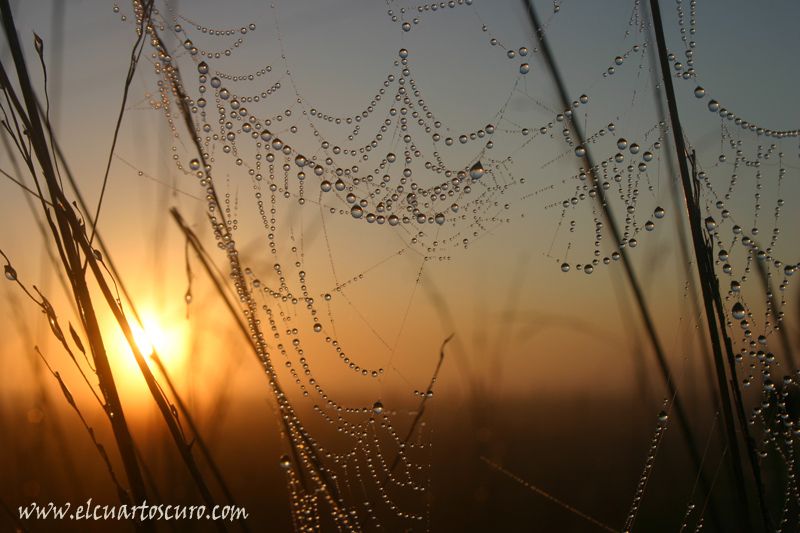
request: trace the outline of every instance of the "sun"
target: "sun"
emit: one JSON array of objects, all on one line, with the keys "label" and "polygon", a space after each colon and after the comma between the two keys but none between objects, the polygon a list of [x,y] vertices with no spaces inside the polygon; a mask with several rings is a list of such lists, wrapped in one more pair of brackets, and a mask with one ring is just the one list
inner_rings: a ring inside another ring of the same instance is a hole
[{"label": "sun", "polygon": [[[174,316],[167,312],[159,312],[149,309],[140,310],[141,324],[129,315],[129,323],[134,339],[135,345],[158,379],[160,372],[152,360],[155,353],[171,377],[181,373],[185,365],[188,352],[189,332],[188,322],[182,316]],[[117,371],[115,377],[124,388],[140,388],[144,383],[137,363],[130,345],[115,320],[108,320],[105,330],[108,336],[109,357]]]}]

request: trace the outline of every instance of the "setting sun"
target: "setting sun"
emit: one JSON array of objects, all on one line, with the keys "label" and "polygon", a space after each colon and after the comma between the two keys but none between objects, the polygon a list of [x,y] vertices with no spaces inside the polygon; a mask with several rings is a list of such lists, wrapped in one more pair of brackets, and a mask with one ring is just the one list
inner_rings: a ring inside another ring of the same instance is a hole
[{"label": "setting sun", "polygon": [[[177,372],[182,368],[187,354],[188,324],[184,318],[165,311],[158,313],[149,309],[140,312],[142,325],[129,316],[130,324],[137,347],[155,372],[156,366],[152,365],[151,356],[156,353],[167,370],[171,372]],[[113,342],[109,343],[114,348],[110,355],[112,359],[120,369],[119,375],[126,386],[137,387],[142,384],[139,369],[129,343],[114,319],[109,319],[104,330],[113,336]]]}]

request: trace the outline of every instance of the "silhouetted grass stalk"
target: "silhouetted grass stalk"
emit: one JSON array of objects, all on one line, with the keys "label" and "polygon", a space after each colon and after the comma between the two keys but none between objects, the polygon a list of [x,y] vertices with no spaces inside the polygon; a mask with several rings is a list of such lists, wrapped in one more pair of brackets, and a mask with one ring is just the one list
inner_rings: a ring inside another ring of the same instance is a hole
[{"label": "silhouetted grass stalk", "polygon": [[[176,389],[166,369],[162,363],[155,349],[151,355],[151,358],[162,375],[171,395],[174,400],[192,432],[193,438],[193,443],[198,446],[222,492],[229,504],[235,505],[235,500],[221,471],[197,427],[189,410]],[[240,527],[245,531],[249,531],[244,518],[239,520]]]},{"label": "silhouetted grass stalk", "polygon": [[[688,167],[688,154],[679,115],[672,79],[658,0],[650,0],[650,6],[656,37],[660,67],[663,80],[683,187],[699,278],[702,290],[707,325],[714,356],[728,442],[740,506],[739,510],[745,515],[746,521],[742,523],[752,529],[754,525],[750,512],[741,455],[731,403],[735,405],[753,473],[761,511],[764,531],[772,531],[771,521],[767,508],[758,462],[749,432],[736,373],[736,367],[731,342],[726,330],[724,311],[714,270],[711,246],[703,234],[699,202],[699,193],[696,178],[692,181]],[[727,353],[730,376],[730,388],[724,364],[723,343]]]},{"label": "silhouetted grass stalk", "polygon": [[[109,364],[81,260],[81,251],[108,306],[125,336],[150,391],[167,425],[174,442],[202,498],[207,505],[212,506],[214,501],[174,415],[174,408],[167,402],[136,343],[130,326],[99,265],[102,261],[99,253],[92,248],[83,225],[69,204],[57,176],[56,166],[51,158],[48,145],[39,115],[39,106],[28,75],[10,8],[7,0],[0,2],[4,26],[14,60],[25,107],[19,101],[4,68],[0,64],[0,78],[7,100],[12,106],[11,112],[17,134],[4,122],[6,129],[14,140],[34,178],[44,212],[50,226],[63,264],[73,288],[73,293],[95,362],[96,371],[105,402],[103,406],[112,425],[134,499],[138,503],[145,501],[146,494],[133,443],[124,416]],[[44,199],[37,175],[34,158],[41,169],[56,217],[54,224]],[[146,28],[150,25],[148,11],[141,18],[140,34],[134,49],[139,45]],[[42,59],[43,42],[37,36],[36,41],[37,51]],[[29,138],[33,153],[26,148],[24,138]],[[143,529],[151,529],[152,525],[136,524]],[[136,64],[132,58],[129,79]],[[20,129],[17,118],[23,123],[25,134]],[[65,345],[62,334],[59,339]],[[221,531],[225,527],[218,522]]]},{"label": "silhouetted grass stalk", "polygon": [[792,374],[797,374],[798,369],[791,343],[787,332],[784,326],[780,307],[774,296],[774,290],[769,273],[766,266],[766,261],[755,260],[758,271],[759,278],[761,281],[763,289],[767,299],[767,309],[773,320],[773,328],[777,330],[784,356],[784,360]]},{"label": "silhouetted grass stalk", "polygon": [[[672,407],[683,435],[685,444],[696,470],[701,472],[701,483],[704,488],[708,489],[708,483],[700,467],[702,461],[697,446],[682,399],[678,395],[664,351],[658,337],[645,297],[622,242],[621,236],[602,187],[598,183],[595,173],[595,168],[590,149],[586,142],[582,129],[577,121],[571,120],[566,122],[571,127],[579,144],[585,148],[583,159],[586,166],[586,171],[590,184],[596,193],[595,200],[609,227],[615,244],[619,249],[620,257],[630,289],[633,293],[640,316],[657,361],[661,376],[670,398],[674,398]],[[533,28],[539,40],[546,65],[550,71],[558,91],[562,109],[570,109],[568,94],[545,35],[542,31],[532,0],[523,0]]]},{"label": "silhouetted grass stalk", "polygon": [[[255,342],[247,325],[241,317],[241,310],[237,308],[227,290],[221,274],[216,269],[208,253],[191,228],[187,225],[177,209],[173,208],[169,211],[186,238],[189,246],[195,253],[219,296],[224,303],[258,362],[259,366],[265,366]],[[279,418],[289,444],[290,452],[295,462],[299,479],[304,491],[311,493],[308,477],[302,467],[300,448],[302,448],[312,466],[312,471],[330,485],[330,489],[337,500],[342,501],[336,486],[314,451],[314,446],[303,431],[298,431],[292,427],[289,417],[284,415],[286,407],[278,400],[278,407],[281,414]],[[276,398],[286,398],[279,383],[275,380],[271,385],[274,389]],[[343,503],[338,504],[344,508]]]},{"label": "silhouetted grass stalk", "polygon": [[[224,496],[231,504],[235,503],[228,485],[198,430],[191,414],[179,395],[161,362],[155,347],[150,357],[155,363],[164,377],[171,394],[184,416],[193,433],[193,437],[205,459]],[[103,265],[107,265],[108,269],[129,306],[134,318],[143,330],[144,325],[138,312],[134,300],[122,278],[98,228],[93,227],[93,234],[99,248],[102,252],[103,258]],[[82,194],[73,174],[55,137],[53,143],[53,151],[64,169],[64,173],[76,196],[78,204],[82,210],[86,213],[86,204]],[[242,518],[239,523],[243,530],[247,530],[246,524]],[[172,405],[169,410],[172,412]]]},{"label": "silhouetted grass stalk", "polygon": [[[403,449],[410,441],[417,426],[421,420],[425,410],[426,403],[433,391],[433,387],[435,383],[441,368],[444,361],[444,348],[456,334],[450,334],[441,344],[438,361],[427,388],[423,393],[423,397],[420,403],[419,407],[405,438],[402,445]],[[398,453],[392,463],[387,473],[387,477],[384,486],[388,481],[389,477],[400,462],[401,455]]]},{"label": "silhouetted grass stalk", "polygon": [[[47,221],[50,227],[63,265],[68,275],[83,327],[86,333],[95,363],[96,371],[105,402],[106,409],[123,463],[133,499],[137,503],[143,502],[146,497],[143,479],[136,457],[132,438],[124,414],[109,363],[87,284],[81,265],[75,230],[81,231],[81,226],[57,181],[44,132],[38,113],[35,95],[25,64],[21,47],[8,0],[0,0],[0,13],[16,69],[20,87],[25,103],[24,108],[17,97],[4,66],[0,63],[0,83],[8,100],[14,108],[7,111],[14,115],[15,126],[18,117],[23,123],[33,154],[20,144],[23,136],[18,137],[18,145],[36,184]],[[34,154],[38,163],[53,206],[52,213],[45,203],[33,161]],[[137,524],[142,529],[149,530],[152,526]],[[89,256],[93,258],[93,253],[89,249]]]}]

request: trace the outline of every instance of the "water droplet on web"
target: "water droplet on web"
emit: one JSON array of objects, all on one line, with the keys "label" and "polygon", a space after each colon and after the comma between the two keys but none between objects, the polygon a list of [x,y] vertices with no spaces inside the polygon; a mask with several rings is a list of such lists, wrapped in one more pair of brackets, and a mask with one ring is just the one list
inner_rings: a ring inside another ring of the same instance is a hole
[{"label": "water droplet on web", "polygon": [[720,109],[720,105],[717,101],[713,99],[709,101],[708,106],[709,111],[714,112],[718,112]]},{"label": "water droplet on web", "polygon": [[484,176],[485,171],[480,161],[475,162],[469,170],[470,176],[473,180],[477,180]]},{"label": "water droplet on web", "polygon": [[399,56],[401,59],[405,59],[408,57],[409,53],[407,49],[403,48],[399,50]]},{"label": "water droplet on web", "polygon": [[717,227],[717,223],[713,217],[710,216],[705,218],[705,226],[708,231],[711,232],[715,231]]},{"label": "water droplet on web", "polygon": [[586,154],[586,150],[584,146],[580,145],[575,148],[574,152],[576,156],[581,158],[585,156]]},{"label": "water droplet on web", "polygon": [[662,410],[663,411],[660,411],[658,415],[658,419],[659,423],[663,423],[667,421],[668,420],[668,416],[667,412]]},{"label": "water droplet on web", "polygon": [[439,213],[435,215],[435,222],[439,225],[443,225],[445,221],[445,216],[443,215],[445,214]]},{"label": "water droplet on web", "polygon": [[380,401],[376,401],[373,405],[373,412],[377,415],[381,415],[385,409]]},{"label": "water droplet on web", "polygon": [[524,75],[530,72],[530,65],[527,63],[522,63],[519,68],[519,72]]},{"label": "water droplet on web", "polygon": [[198,64],[198,72],[203,75],[208,74],[209,70],[209,67],[207,63],[203,61]]},{"label": "water droplet on web", "polygon": [[694,93],[695,97],[699,98],[703,98],[705,95],[705,90],[702,86],[697,86],[694,91]]},{"label": "water droplet on web", "polygon": [[619,150],[623,150],[627,148],[628,144],[628,141],[624,138],[620,138],[617,142],[617,146]]},{"label": "water droplet on web", "polygon": [[654,216],[656,219],[660,219],[664,218],[665,214],[665,210],[661,207],[660,206],[655,208],[654,212]]},{"label": "water droplet on web", "polygon": [[363,215],[364,213],[363,208],[362,208],[358,205],[354,205],[351,209],[351,216],[356,219],[360,219]]},{"label": "water droplet on web", "polygon": [[7,264],[6,266],[5,264],[5,276],[7,280],[12,281],[16,281],[17,279],[17,274],[15,270],[12,266]]},{"label": "water droplet on web", "polygon": [[746,311],[744,307],[740,302],[736,302],[731,309],[733,318],[739,320],[744,319],[746,315]]},{"label": "water droplet on web", "polygon": [[199,160],[195,158],[190,161],[190,169],[194,171],[196,171],[200,169],[200,162]]},{"label": "water droplet on web", "polygon": [[285,454],[280,457],[279,464],[281,468],[288,470],[291,466],[291,461],[289,456]]},{"label": "water droplet on web", "polygon": [[561,268],[560,266],[562,272],[569,272],[570,268],[570,265],[567,263],[565,262],[561,264]]}]

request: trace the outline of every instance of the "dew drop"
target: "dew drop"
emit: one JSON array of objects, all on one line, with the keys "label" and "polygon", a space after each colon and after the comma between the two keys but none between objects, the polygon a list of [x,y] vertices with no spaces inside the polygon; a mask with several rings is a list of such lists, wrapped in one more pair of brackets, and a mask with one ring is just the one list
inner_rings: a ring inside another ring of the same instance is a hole
[{"label": "dew drop", "polygon": [[373,412],[377,415],[381,415],[385,409],[380,401],[376,401],[373,405],[373,409],[372,407]]},{"label": "dew drop", "polygon": [[567,263],[565,262],[561,264],[561,268],[560,266],[562,272],[569,272],[570,270],[570,265]]},{"label": "dew drop", "polygon": [[530,72],[530,65],[527,63],[522,63],[519,68],[519,72],[524,75]]},{"label": "dew drop", "polygon": [[702,86],[697,86],[694,91],[694,94],[696,98],[703,98],[705,95],[705,90]]},{"label": "dew drop", "polygon": [[16,281],[17,279],[17,274],[15,270],[11,265],[7,264],[6,266],[5,264],[5,277],[10,281]]},{"label": "dew drop", "polygon": [[737,320],[741,320],[745,318],[746,314],[745,308],[740,302],[736,302],[731,309],[733,318]]},{"label": "dew drop", "polygon": [[581,158],[585,156],[586,154],[586,150],[584,146],[580,145],[575,148],[574,152],[576,156],[577,157]]},{"label": "dew drop", "polygon": [[472,165],[469,172],[470,176],[473,180],[477,180],[483,177],[485,171],[480,161],[478,161]]}]

